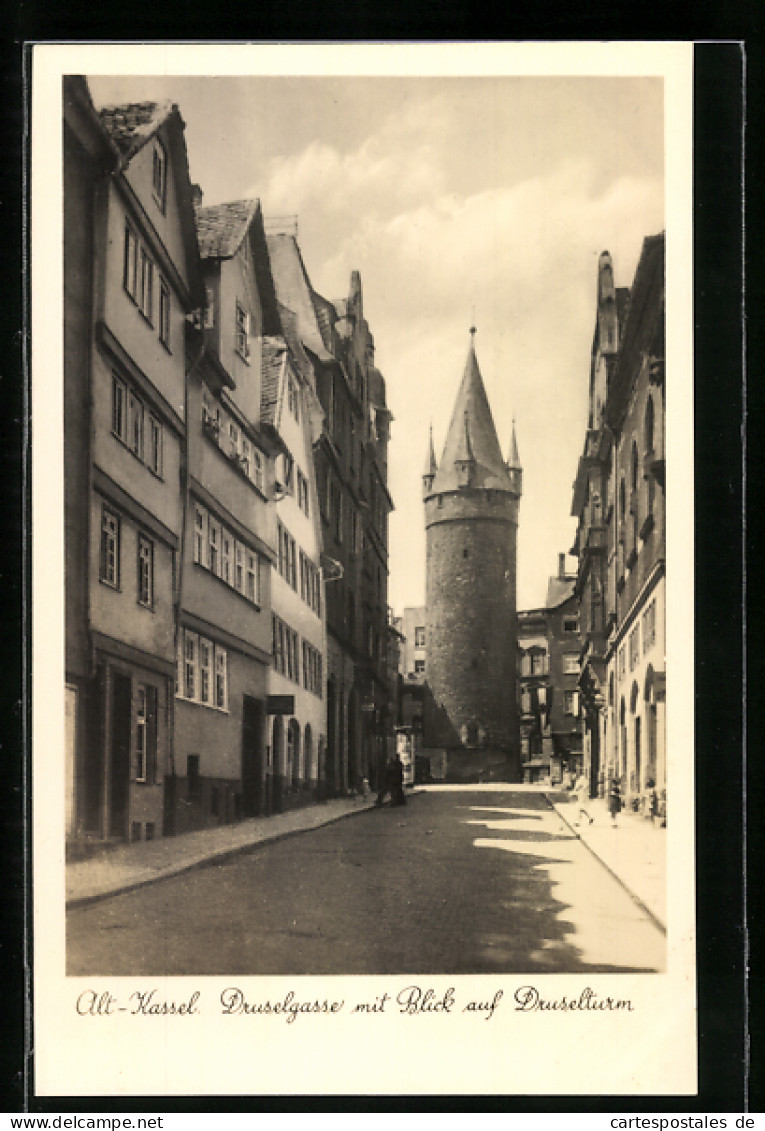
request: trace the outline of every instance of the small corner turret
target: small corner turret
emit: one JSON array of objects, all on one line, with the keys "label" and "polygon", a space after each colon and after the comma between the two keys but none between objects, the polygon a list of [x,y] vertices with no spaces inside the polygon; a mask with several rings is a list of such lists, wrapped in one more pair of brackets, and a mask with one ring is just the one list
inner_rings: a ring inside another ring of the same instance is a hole
[{"label": "small corner turret", "polygon": [[434,447],[432,423],[431,422],[429,433],[429,446],[422,478],[423,478],[423,497],[427,497],[430,493],[432,489],[434,480],[437,470],[437,464]]},{"label": "small corner turret", "polygon": [[507,469],[510,481],[513,489],[519,497],[522,493],[522,469],[519,457],[516,432],[515,418],[513,417],[510,447],[507,465]]}]

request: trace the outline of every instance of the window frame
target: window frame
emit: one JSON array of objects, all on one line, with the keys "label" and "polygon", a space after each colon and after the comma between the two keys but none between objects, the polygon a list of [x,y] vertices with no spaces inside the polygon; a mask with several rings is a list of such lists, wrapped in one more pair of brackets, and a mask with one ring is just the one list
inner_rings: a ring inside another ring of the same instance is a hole
[{"label": "window frame", "polygon": [[154,557],[154,541],[143,533],[139,531],[137,543],[138,569],[138,604],[153,611],[155,607],[155,580]]},{"label": "window frame", "polygon": [[113,371],[112,376],[112,434],[127,446],[128,440],[128,389],[124,380]]},{"label": "window frame", "polygon": [[149,423],[149,460],[146,465],[152,473],[159,478],[163,478],[163,424],[155,414],[149,411],[148,415]]},{"label": "window frame", "polygon": [[152,163],[152,194],[161,212],[165,215],[167,202],[167,151],[164,144],[158,136],[153,138]]},{"label": "window frame", "polygon": [[172,352],[170,339],[171,331],[171,313],[172,307],[170,286],[164,276],[159,272],[159,309],[158,326],[159,340],[168,352]]},{"label": "window frame", "polygon": [[[113,589],[120,590],[121,520],[119,513],[106,505],[102,504],[99,575],[99,581]],[[113,570],[109,568],[108,564],[110,557],[108,546],[112,547]],[[113,520],[113,528],[108,531],[106,526],[107,518]]]}]

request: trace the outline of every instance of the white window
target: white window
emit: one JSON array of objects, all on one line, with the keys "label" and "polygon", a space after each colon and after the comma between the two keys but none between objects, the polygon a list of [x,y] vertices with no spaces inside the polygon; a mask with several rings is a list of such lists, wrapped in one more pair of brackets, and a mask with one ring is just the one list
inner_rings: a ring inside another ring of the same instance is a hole
[{"label": "white window", "polygon": [[228,710],[228,688],[227,655],[226,650],[216,645],[214,650],[215,658],[215,701],[214,705],[218,708],[224,710]]},{"label": "white window", "polygon": [[183,689],[185,698],[193,700],[197,697],[198,638],[198,636],[186,630],[184,637],[184,680]]},{"label": "white window", "polygon": [[253,448],[252,469],[252,476],[255,486],[261,491],[263,491],[264,482],[263,479],[263,462],[261,453]]},{"label": "white window", "polygon": [[152,541],[143,535],[139,535],[138,544],[138,597],[139,603],[149,608],[153,607],[154,599],[154,547]]},{"label": "white window", "polygon": [[157,418],[150,414],[149,417],[149,458],[148,462],[151,471],[160,478],[162,476],[163,460],[163,435],[162,424]]},{"label": "white window", "polygon": [[566,690],[564,693],[564,712],[567,714],[578,715],[578,692],[571,690]]},{"label": "white window", "polygon": [[112,431],[123,443],[127,443],[128,423],[127,390],[123,381],[114,374],[112,380]]},{"label": "white window", "polygon": [[258,559],[257,554],[248,550],[246,552],[246,589],[245,594],[248,600],[256,604],[259,599],[259,578]]},{"label": "white window", "polygon": [[100,580],[116,588],[119,584],[120,534],[120,521],[118,515],[104,507],[102,514],[101,548],[100,563]]},{"label": "white window", "polygon": [[166,204],[167,164],[167,159],[164,147],[158,138],[154,138],[153,151],[152,182],[153,193],[159,207],[164,212]]},{"label": "white window", "polygon": [[425,647],[425,630],[424,626],[420,626],[415,628],[415,647]]},{"label": "white window", "polygon": [[128,443],[131,450],[139,459],[143,459],[143,433],[144,411],[142,402],[131,392],[129,396],[129,416]]},{"label": "white window", "polygon": [[208,567],[213,574],[220,577],[220,524],[210,517],[208,521]]},{"label": "white window", "polygon": [[569,654],[563,656],[563,674],[578,674],[579,670],[579,662],[577,654]]},{"label": "white window", "polygon": [[159,338],[163,345],[169,350],[170,346],[171,304],[171,295],[169,285],[163,277],[160,277],[159,310]]},{"label": "white window", "polygon": [[145,249],[141,247],[140,254],[140,288],[138,300],[140,309],[145,318],[151,323],[153,314],[153,279],[154,265]]},{"label": "white window", "polygon": [[631,671],[635,668],[639,660],[640,652],[640,634],[639,636],[640,627],[638,622],[631,632],[629,638],[629,666]]},{"label": "white window", "polygon": [[245,560],[246,548],[241,542],[235,541],[235,563],[234,588],[241,594],[245,594]]},{"label": "white window", "polygon": [[246,361],[249,356],[248,336],[249,330],[249,321],[248,314],[237,301],[235,315],[235,348],[237,353]]},{"label": "white window", "polygon": [[123,285],[128,294],[137,302],[138,293],[138,243],[136,235],[130,225],[126,223],[124,246],[123,277]]},{"label": "white window", "polygon": [[233,585],[233,540],[230,534],[224,529],[222,529],[221,536],[221,578],[227,585]]},{"label": "white window", "polygon": [[206,511],[200,505],[195,505],[194,548],[194,562],[204,566],[207,564],[208,516]]},{"label": "white window", "polygon": [[212,677],[212,667],[213,647],[209,640],[199,637],[199,679],[198,698],[201,703],[207,705],[213,705],[212,688],[213,684]]},{"label": "white window", "polygon": [[656,633],[656,602],[654,598],[648,606],[643,615],[643,653],[647,652],[655,643]]}]

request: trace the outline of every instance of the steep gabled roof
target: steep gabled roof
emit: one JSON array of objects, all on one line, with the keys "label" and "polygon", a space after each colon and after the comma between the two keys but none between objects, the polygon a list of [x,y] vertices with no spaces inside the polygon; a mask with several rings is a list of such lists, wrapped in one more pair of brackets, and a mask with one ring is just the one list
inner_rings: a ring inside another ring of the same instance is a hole
[{"label": "steep gabled roof", "polygon": [[333,357],[326,347],[319,327],[313,293],[297,242],[292,234],[267,234],[266,239],[277,301],[295,314],[300,338],[304,346],[308,349],[321,361],[332,361]]},{"label": "steep gabled roof", "polygon": [[108,105],[101,108],[99,114],[106,131],[125,157],[130,160],[170,117],[175,114],[180,118],[178,106],[168,99],[157,102],[150,101],[120,105]]},{"label": "steep gabled roof", "polygon": [[467,458],[473,461],[472,486],[514,491],[503,459],[488,400],[471,337],[471,342],[462,381],[457,396],[442,455],[432,489],[433,493],[458,489],[459,485],[456,463]]},{"label": "steep gabled roof", "polygon": [[264,337],[262,344],[261,401],[261,418],[264,423],[273,425],[275,421],[281,379],[287,357],[287,347],[285,341],[278,337]]},{"label": "steep gabled roof", "polygon": [[553,609],[559,606],[571,598],[574,594],[576,583],[576,577],[565,576],[562,578],[558,576],[551,576],[548,582],[548,586],[545,601],[545,608],[549,609]]},{"label": "steep gabled roof", "polygon": [[197,230],[201,257],[226,259],[234,256],[243,242],[252,221],[260,207],[259,199],[255,198],[196,208]]}]

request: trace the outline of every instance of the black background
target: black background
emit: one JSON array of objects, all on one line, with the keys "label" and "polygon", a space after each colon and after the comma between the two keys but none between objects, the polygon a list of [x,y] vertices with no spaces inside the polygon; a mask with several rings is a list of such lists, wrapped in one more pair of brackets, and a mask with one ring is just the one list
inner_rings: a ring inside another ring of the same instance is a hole
[{"label": "black background", "polygon": [[[1,898],[3,1011],[0,1045],[0,1110],[6,1112],[162,1112],[391,1111],[709,1113],[765,1110],[757,1028],[752,1028],[752,1068],[747,1070],[747,936],[744,916],[755,923],[762,906],[763,764],[755,748],[745,785],[744,675],[761,700],[760,649],[751,646],[744,673],[744,635],[753,640],[760,629],[763,598],[756,554],[752,554],[744,609],[744,550],[762,546],[759,489],[765,471],[758,427],[764,396],[761,372],[763,299],[762,268],[757,256],[762,163],[762,16],[737,12],[737,27],[709,5],[698,5],[696,29],[650,26],[626,34],[624,16],[591,4],[587,19],[526,12],[526,27],[511,27],[506,9],[490,8],[480,15],[466,4],[358,4],[266,2],[245,13],[225,12],[225,37],[243,40],[549,39],[693,39],[701,33],[746,41],[696,43],[694,73],[694,193],[697,845],[699,1053],[700,1092],[696,1097],[537,1096],[449,1097],[376,1097],[373,1063],[365,1080],[354,1081],[366,1097],[228,1097],[36,1098],[32,1093],[32,1032],[25,1037],[25,995],[32,981],[25,965],[25,944],[31,949],[28,860],[29,798],[23,787],[29,768],[29,504],[24,422],[28,422],[26,344],[25,117],[29,41],[181,40],[183,32],[199,41],[221,40],[220,9],[210,5],[191,19],[192,6],[132,5],[122,10],[69,0],[63,16],[42,3],[15,3],[6,14],[2,66],[0,197],[3,249],[0,375],[3,543],[0,561],[0,612],[3,630],[0,819],[4,842]],[[744,128],[746,133],[747,340],[742,318]],[[756,969],[749,983],[753,1006],[761,1005],[763,975]],[[744,529],[744,438],[749,506]],[[742,357],[746,348],[750,375],[745,384]],[[757,734],[753,709],[748,733]],[[744,838],[745,805],[751,815]]]}]

